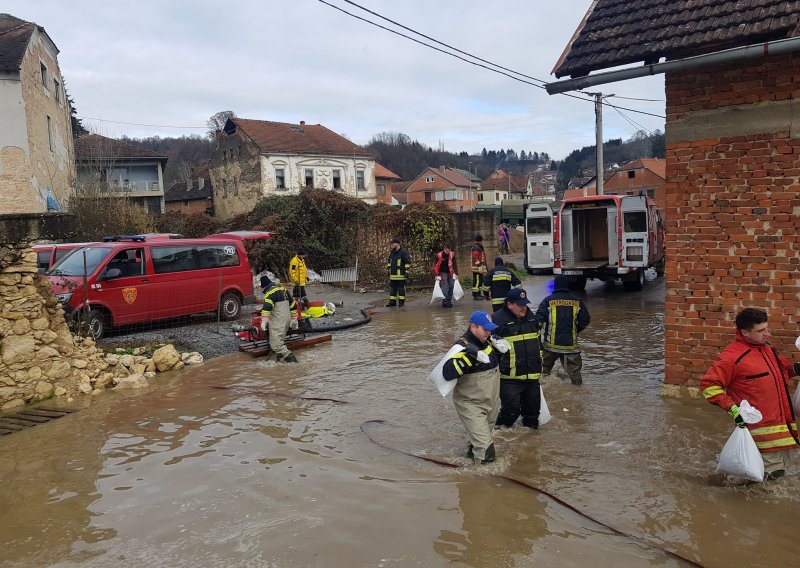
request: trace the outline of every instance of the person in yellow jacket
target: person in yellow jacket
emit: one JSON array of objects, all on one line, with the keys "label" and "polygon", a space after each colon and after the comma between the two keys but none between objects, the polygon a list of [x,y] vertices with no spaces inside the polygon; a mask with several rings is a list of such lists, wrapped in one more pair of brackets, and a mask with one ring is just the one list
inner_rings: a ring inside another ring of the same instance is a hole
[{"label": "person in yellow jacket", "polygon": [[307,270],[305,261],[306,251],[302,247],[292,259],[289,265],[289,272],[290,280],[293,286],[292,296],[300,302],[304,306],[308,304],[308,298],[306,294],[305,286],[307,282]]}]

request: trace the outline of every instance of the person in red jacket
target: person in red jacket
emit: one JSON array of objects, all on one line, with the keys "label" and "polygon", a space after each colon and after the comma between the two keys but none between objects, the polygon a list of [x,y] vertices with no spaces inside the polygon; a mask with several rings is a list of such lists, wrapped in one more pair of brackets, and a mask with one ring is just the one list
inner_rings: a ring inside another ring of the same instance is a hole
[{"label": "person in red jacket", "polygon": [[441,287],[445,297],[442,301],[442,307],[449,308],[453,307],[452,301],[454,284],[455,279],[457,279],[455,261],[455,254],[447,245],[442,245],[442,250],[435,255],[435,262],[433,268],[436,280],[440,282]]},{"label": "person in red jacket", "polygon": [[[755,308],[745,308],[736,317],[736,339],[722,351],[705,374],[700,384],[705,400],[726,410],[738,427],[748,427],[764,460],[765,480],[773,480],[784,476],[790,450],[797,448],[799,443],[796,419],[791,404],[788,378],[800,374],[800,364],[779,355],[775,349],[768,341],[769,334],[766,310]],[[739,414],[738,405],[745,399],[764,416],[760,422],[747,425]]]}]

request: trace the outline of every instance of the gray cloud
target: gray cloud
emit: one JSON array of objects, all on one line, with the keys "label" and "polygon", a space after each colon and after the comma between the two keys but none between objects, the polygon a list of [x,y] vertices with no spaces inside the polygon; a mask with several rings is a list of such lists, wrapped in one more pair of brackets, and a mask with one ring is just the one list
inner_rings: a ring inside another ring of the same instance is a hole
[{"label": "gray cloud", "polygon": [[[80,116],[99,118],[85,122],[99,133],[114,136],[204,134],[204,130],[175,129],[121,125],[109,121],[203,127],[207,118],[219,110],[233,110],[240,116],[274,121],[321,123],[360,144],[381,131],[401,131],[422,142],[454,151],[478,152],[484,147],[546,152],[559,159],[574,148],[594,144],[594,105],[561,96],[549,96],[542,90],[465,63],[346,16],[314,0],[160,1],[121,2],[38,0],[6,0],[3,10],[44,27],[61,51],[58,60]],[[439,40],[509,68],[551,82],[551,70],[590,4],[590,0],[563,0],[559,2],[448,0],[361,0],[360,4]],[[602,90],[630,97],[664,99],[663,76],[603,86]],[[604,114],[605,138],[629,137],[637,130],[610,108]],[[664,102],[617,101],[621,105],[663,115]],[[663,119],[627,113],[647,129],[663,128]],[[340,0],[329,0],[344,9],[377,20]]]}]

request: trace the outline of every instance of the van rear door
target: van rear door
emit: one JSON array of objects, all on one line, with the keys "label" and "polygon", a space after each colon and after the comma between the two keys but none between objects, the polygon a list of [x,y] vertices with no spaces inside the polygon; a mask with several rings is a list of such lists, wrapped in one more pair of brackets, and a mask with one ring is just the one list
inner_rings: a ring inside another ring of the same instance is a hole
[{"label": "van rear door", "polygon": [[647,202],[643,196],[626,196],[621,201],[621,211],[623,216],[622,231],[622,266],[627,267],[639,268],[648,266],[649,250]]},{"label": "van rear door", "polygon": [[536,269],[551,269],[553,265],[553,234],[554,227],[552,206],[548,203],[530,203],[526,205],[525,214],[525,268],[530,271]]}]

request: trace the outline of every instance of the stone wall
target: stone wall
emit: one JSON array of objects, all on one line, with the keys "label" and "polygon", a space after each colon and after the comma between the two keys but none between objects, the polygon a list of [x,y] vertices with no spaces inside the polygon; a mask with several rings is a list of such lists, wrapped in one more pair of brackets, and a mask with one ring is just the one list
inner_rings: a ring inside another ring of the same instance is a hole
[{"label": "stone wall", "polygon": [[782,353],[794,352],[793,344],[800,325],[800,297],[798,293],[798,273],[800,269],[800,128],[796,119],[800,112],[795,79],[800,69],[800,54],[765,57],[757,62],[722,65],[698,71],[666,75],[667,206],[666,325],[665,341],[666,383],[696,387],[712,360],[734,336],[736,312],[745,307],[762,307],[768,311],[773,342]]}]

